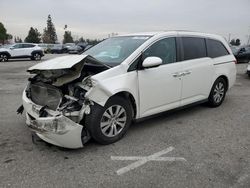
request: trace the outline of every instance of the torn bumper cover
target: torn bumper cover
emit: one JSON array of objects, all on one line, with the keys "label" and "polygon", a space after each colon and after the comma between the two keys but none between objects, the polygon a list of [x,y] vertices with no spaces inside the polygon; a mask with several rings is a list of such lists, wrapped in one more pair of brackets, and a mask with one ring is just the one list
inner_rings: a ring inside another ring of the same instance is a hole
[{"label": "torn bumper cover", "polygon": [[83,126],[77,123],[76,123],[70,119],[55,111],[50,110],[46,110],[48,114],[48,117],[39,117],[39,113],[42,107],[33,103],[31,100],[26,97],[26,93],[24,91],[23,96],[23,104],[24,108],[26,111],[26,123],[29,128],[33,131],[42,139],[47,142],[61,147],[70,148],[79,148],[83,147],[82,138],[82,132]]}]

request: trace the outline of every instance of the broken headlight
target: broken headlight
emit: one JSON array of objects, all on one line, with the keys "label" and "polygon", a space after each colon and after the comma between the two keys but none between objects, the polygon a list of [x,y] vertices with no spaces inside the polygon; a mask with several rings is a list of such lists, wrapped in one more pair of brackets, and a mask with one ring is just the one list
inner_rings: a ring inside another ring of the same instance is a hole
[{"label": "broken headlight", "polygon": [[95,82],[89,77],[91,76],[87,77],[84,79],[83,78],[82,85],[85,90],[89,90],[91,88],[95,85]]}]

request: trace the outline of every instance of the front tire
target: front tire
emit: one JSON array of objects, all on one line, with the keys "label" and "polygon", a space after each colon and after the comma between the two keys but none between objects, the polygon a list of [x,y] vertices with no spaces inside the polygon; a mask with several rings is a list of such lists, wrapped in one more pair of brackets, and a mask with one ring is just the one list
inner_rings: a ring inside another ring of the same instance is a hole
[{"label": "front tire", "polygon": [[130,103],[126,100],[125,99],[118,96],[114,96],[108,100],[104,107],[101,106],[97,104],[95,104],[91,107],[91,111],[89,115],[86,116],[85,123],[87,128],[94,140],[101,144],[110,144],[115,142],[119,140],[124,136],[128,129],[131,123],[132,117],[132,112]]},{"label": "front tire", "polygon": [[225,79],[221,78],[218,78],[214,83],[209,96],[208,101],[209,106],[213,107],[217,107],[221,105],[224,100],[226,94],[227,86],[226,88],[226,83]]},{"label": "front tire", "polygon": [[0,54],[0,62],[7,62],[9,58],[7,54]]}]

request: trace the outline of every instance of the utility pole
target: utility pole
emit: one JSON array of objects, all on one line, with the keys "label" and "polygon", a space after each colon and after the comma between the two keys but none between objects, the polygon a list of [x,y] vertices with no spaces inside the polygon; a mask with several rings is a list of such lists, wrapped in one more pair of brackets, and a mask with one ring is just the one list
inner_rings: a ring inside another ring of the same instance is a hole
[{"label": "utility pole", "polygon": [[230,43],[231,37],[231,33],[229,33],[228,38],[228,43]]},{"label": "utility pole", "polygon": [[[247,45],[249,45],[250,39],[250,34],[249,32],[248,38]],[[250,31],[250,27],[249,25],[249,29]]]}]

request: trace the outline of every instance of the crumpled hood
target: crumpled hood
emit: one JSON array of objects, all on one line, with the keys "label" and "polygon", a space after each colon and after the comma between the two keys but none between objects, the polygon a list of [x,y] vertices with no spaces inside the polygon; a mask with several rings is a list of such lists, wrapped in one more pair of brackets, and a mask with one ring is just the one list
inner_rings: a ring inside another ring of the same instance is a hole
[{"label": "crumpled hood", "polygon": [[87,57],[89,55],[69,55],[65,56],[54,58],[53,59],[42,62],[29,68],[28,71],[39,70],[50,70],[67,69],[71,68],[75,65]]}]

